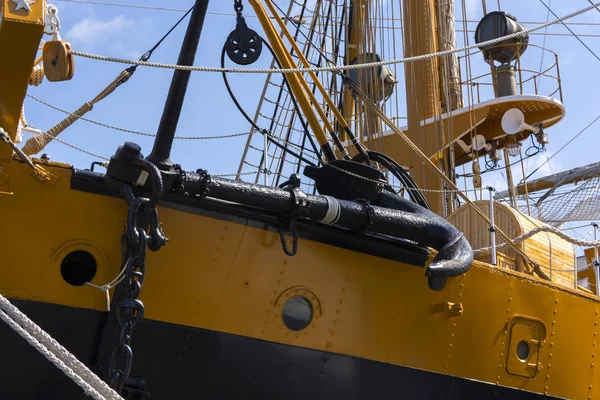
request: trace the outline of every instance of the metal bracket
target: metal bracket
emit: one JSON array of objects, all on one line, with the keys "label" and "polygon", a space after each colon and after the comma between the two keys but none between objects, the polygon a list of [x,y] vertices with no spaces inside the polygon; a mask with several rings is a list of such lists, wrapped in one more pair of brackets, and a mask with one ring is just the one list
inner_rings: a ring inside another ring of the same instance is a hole
[{"label": "metal bracket", "polygon": [[447,313],[456,316],[462,316],[464,309],[462,303],[454,303],[446,301],[432,305],[432,314]]}]

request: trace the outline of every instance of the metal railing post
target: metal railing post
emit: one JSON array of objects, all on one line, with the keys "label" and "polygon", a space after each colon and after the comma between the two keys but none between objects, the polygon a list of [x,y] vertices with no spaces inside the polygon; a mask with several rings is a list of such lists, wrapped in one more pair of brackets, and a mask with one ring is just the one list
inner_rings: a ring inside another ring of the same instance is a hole
[{"label": "metal railing post", "polygon": [[488,185],[487,189],[489,190],[490,198],[489,213],[490,211],[490,225],[489,229],[490,235],[491,257],[491,264],[495,266],[497,265],[496,239],[495,229],[494,214],[494,201],[493,196],[494,188]]}]

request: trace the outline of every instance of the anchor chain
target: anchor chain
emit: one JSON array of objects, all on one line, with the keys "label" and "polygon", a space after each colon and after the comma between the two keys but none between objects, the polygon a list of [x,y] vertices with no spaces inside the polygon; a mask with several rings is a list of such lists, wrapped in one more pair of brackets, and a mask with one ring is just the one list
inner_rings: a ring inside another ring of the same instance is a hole
[{"label": "anchor chain", "polygon": [[[105,375],[110,386],[120,394],[125,389],[130,392],[136,391],[140,383],[129,379],[133,362],[133,352],[131,342],[134,330],[144,319],[144,304],[139,299],[146,272],[146,250],[157,251],[168,241],[163,233],[158,214],[157,205],[161,198],[163,189],[162,177],[156,166],[142,158],[138,146],[132,143],[125,143],[111,159],[107,172],[111,180],[112,187],[120,191],[124,196],[129,206],[126,226],[122,238],[122,266],[124,278],[117,288],[114,299],[114,316],[112,323],[116,322],[118,340],[107,348],[110,354]],[[136,187],[150,190],[149,194],[144,192],[143,196],[138,196]]]}]

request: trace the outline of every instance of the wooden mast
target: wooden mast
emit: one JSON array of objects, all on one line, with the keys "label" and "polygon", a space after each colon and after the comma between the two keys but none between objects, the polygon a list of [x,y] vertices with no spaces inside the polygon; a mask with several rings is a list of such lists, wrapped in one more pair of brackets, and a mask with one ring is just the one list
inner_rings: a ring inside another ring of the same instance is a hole
[{"label": "wooden mast", "polygon": [[[407,134],[414,143],[426,154],[430,155],[435,154],[442,148],[441,133],[438,129],[430,130],[420,129],[419,125],[421,121],[441,114],[440,91],[438,73],[438,58],[431,58],[424,60],[405,64],[405,80],[407,104],[408,130]],[[435,0],[404,0],[404,56],[407,57],[437,52],[438,48],[436,21],[436,5]],[[442,189],[442,180],[413,153],[409,152],[406,160],[397,160],[409,166],[411,175],[419,187],[425,189]],[[424,193],[433,211],[441,215],[445,215],[444,197],[442,193]]]}]

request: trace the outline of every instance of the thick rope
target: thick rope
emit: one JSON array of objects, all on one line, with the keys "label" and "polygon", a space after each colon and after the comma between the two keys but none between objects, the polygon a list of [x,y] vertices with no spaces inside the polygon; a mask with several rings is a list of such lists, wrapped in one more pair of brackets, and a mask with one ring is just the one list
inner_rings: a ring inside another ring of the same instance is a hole
[{"label": "thick rope", "polygon": [[52,128],[46,132],[46,135],[40,135],[32,137],[26,142],[22,149],[25,154],[30,155],[39,153],[54,138],[58,136],[63,131],[88,112],[92,110],[93,106],[113,92],[118,86],[127,81],[132,74],[133,73],[131,69],[126,69],[108,85],[92,100],[83,104],[80,108],[76,110]]},{"label": "thick rope", "polygon": [[44,331],[4,297],[0,294],[0,318],[41,353],[45,357],[68,376],[90,396],[97,400],[122,400],[118,393],[111,388],[66,349],[52,338],[49,334]]},{"label": "thick rope", "polygon": [[500,43],[509,39],[521,37],[533,32],[564,21],[582,14],[600,6],[600,2],[592,5],[557,19],[519,32],[483,42],[455,49],[450,49],[434,53],[415,56],[393,60],[382,61],[369,63],[339,66],[318,67],[310,68],[261,69],[237,68],[228,68],[197,66],[188,66],[173,64],[158,63],[105,56],[89,53],[77,51],[71,51],[72,55],[103,61],[158,68],[191,71],[226,73],[259,73],[263,74],[280,73],[331,72],[340,72],[349,70],[376,67],[380,66],[413,62],[441,56],[445,56],[469,50],[476,48],[489,46]]},{"label": "thick rope", "polygon": [[76,110],[58,124],[46,132],[46,134],[33,136],[27,140],[22,149],[25,154],[30,155],[36,154],[43,150],[47,144],[57,137],[60,133],[83,115],[91,110],[93,107],[92,103],[86,102],[83,106]]}]

